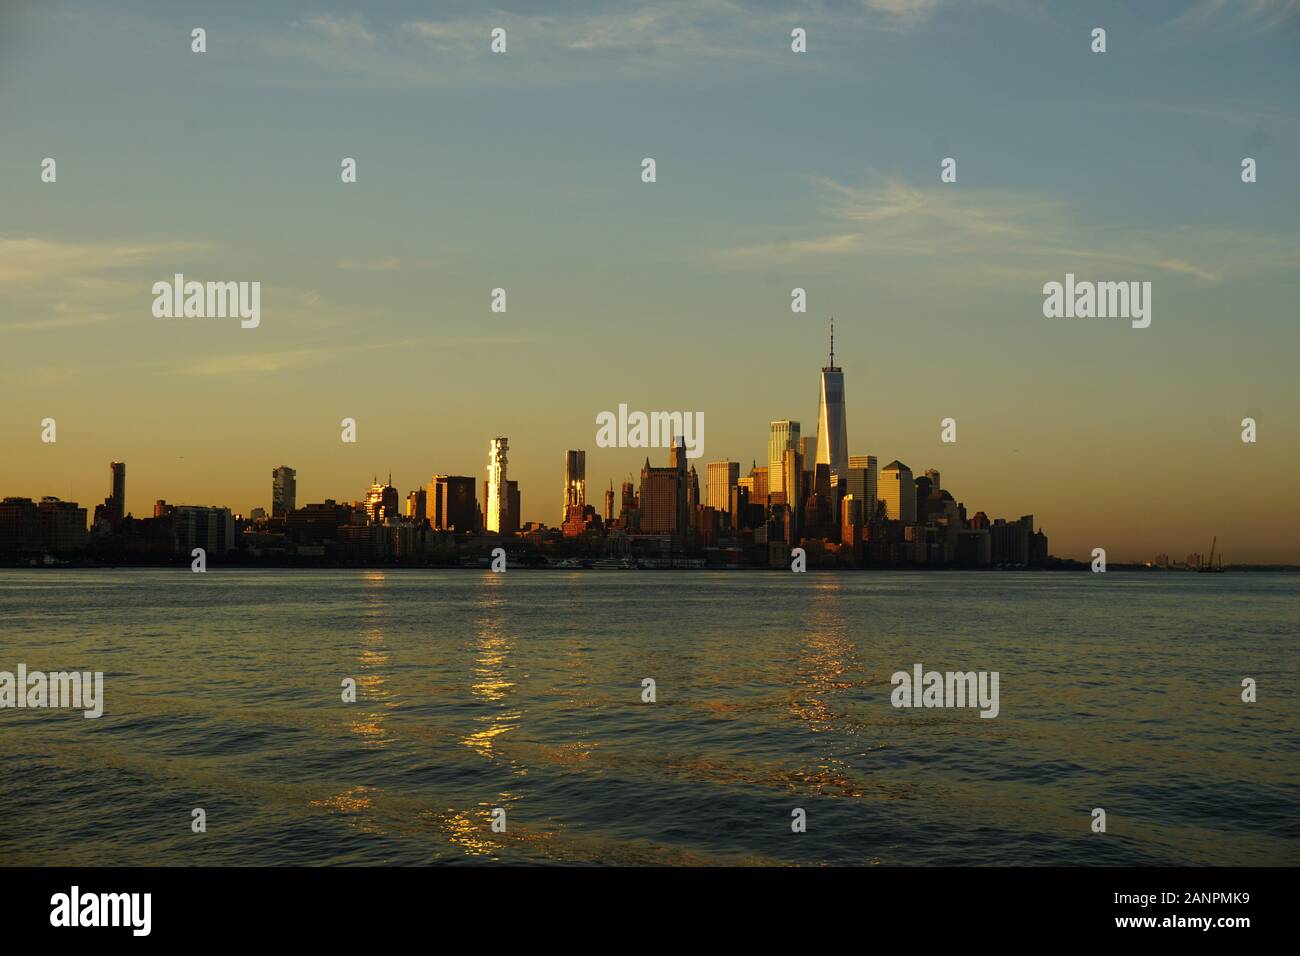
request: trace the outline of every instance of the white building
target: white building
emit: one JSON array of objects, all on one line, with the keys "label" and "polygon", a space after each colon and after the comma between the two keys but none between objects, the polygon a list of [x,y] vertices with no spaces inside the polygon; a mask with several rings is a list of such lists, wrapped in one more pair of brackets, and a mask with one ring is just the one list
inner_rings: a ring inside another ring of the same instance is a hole
[{"label": "white building", "polygon": [[508,440],[504,437],[498,437],[491,440],[488,470],[488,489],[486,505],[486,531],[499,533],[505,524],[508,510],[507,489],[507,462]]}]

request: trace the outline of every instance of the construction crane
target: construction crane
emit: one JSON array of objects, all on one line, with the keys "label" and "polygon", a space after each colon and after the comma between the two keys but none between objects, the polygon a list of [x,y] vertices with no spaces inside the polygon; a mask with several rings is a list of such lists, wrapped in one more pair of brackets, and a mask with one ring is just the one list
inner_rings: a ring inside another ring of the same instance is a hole
[{"label": "construction crane", "polygon": [[1217,545],[1217,535],[1213,538],[1212,547],[1208,562],[1203,564],[1197,569],[1199,573],[1222,573],[1221,558],[1219,567],[1214,566],[1214,558]]}]

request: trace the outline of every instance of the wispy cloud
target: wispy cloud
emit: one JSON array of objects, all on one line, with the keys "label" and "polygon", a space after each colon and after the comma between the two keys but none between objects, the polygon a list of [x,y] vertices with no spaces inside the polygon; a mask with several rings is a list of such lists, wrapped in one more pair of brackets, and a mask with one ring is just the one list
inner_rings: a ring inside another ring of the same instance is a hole
[{"label": "wispy cloud", "polygon": [[[381,22],[358,14],[321,14],[290,22],[255,38],[258,49],[299,69],[304,62],[314,66],[323,77],[336,76],[378,87],[435,87],[473,83],[537,82],[555,84],[590,80],[597,67],[601,76],[658,73],[665,66],[752,60],[774,68],[811,69],[816,58],[789,55],[790,29],[797,24],[810,29],[823,24],[842,30],[847,23],[861,22],[868,11],[891,20],[913,20],[932,0],[872,0],[855,16],[839,10],[834,17],[819,3],[794,11],[732,0],[663,0],[655,3],[628,4],[596,12],[549,14],[497,11],[469,16]],[[508,51],[503,59],[489,52],[491,30],[498,27],[506,30]]]},{"label": "wispy cloud", "polygon": [[871,10],[886,14],[896,19],[910,23],[916,23],[929,18],[941,4],[942,0],[865,0],[865,6]]},{"label": "wispy cloud", "polygon": [[184,374],[203,376],[258,375],[298,370],[365,353],[399,349],[418,344],[418,340],[407,339],[379,343],[367,342],[330,346],[211,356],[182,367],[180,371]]},{"label": "wispy cloud", "polygon": [[[1293,269],[1300,265],[1300,243],[1294,233],[1277,235],[1258,231],[1195,228],[1135,229],[1120,225],[1086,225],[1070,203],[1056,196],[1032,192],[916,184],[899,178],[874,174],[862,185],[849,185],[821,176],[809,180],[820,199],[821,222],[808,224],[802,234],[726,248],[714,258],[736,266],[766,267],[780,263],[811,263],[823,259],[838,269],[853,258],[889,261],[897,265],[909,260],[933,274],[959,277],[963,281],[1002,282],[1015,276],[1030,277],[1078,263],[1120,274],[1141,270],[1189,277],[1198,282],[1214,283],[1274,269]],[[854,232],[830,231],[835,224],[856,226]]]},{"label": "wispy cloud", "polygon": [[82,277],[109,270],[137,267],[148,264],[159,258],[192,252],[205,247],[204,243],[186,242],[170,242],[114,244],[73,243],[32,238],[10,239],[0,238],[0,284],[15,285],[73,277]]},{"label": "wispy cloud", "polygon": [[[377,352],[392,352],[430,344],[427,339],[409,338],[382,342],[362,342],[294,349],[280,349],[210,356],[181,367],[178,371],[184,375],[224,377],[229,376],[276,374],[306,369]],[[439,348],[498,346],[526,344],[534,340],[534,336],[454,336],[439,338]]]},{"label": "wispy cloud", "polygon": [[1166,23],[1166,30],[1177,33],[1211,35],[1219,38],[1235,39],[1252,37],[1290,25],[1296,25],[1300,18],[1300,0],[1197,0],[1189,9]]},{"label": "wispy cloud", "polygon": [[0,323],[0,331],[9,332],[54,330],[97,325],[120,320],[126,317],[123,313],[109,312],[77,311],[64,303],[54,306],[54,314],[50,318]]},{"label": "wispy cloud", "polygon": [[148,314],[150,281],[135,276],[161,261],[168,262],[209,249],[206,243],[185,241],[76,243],[36,238],[0,238],[0,315],[22,317],[11,320],[0,319],[0,329],[7,333],[38,332],[99,325],[131,318],[123,304],[134,298],[141,303],[141,314]]},{"label": "wispy cloud", "polygon": [[824,254],[854,253],[862,250],[864,237],[857,233],[844,233],[796,239],[779,239],[771,242],[740,246],[728,250],[729,255],[739,258],[756,258],[777,255]]}]

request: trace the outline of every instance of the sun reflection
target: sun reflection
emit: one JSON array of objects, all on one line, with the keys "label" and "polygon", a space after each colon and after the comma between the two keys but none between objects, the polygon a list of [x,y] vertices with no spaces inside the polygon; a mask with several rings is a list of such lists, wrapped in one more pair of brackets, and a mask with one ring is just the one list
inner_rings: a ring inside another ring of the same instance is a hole
[{"label": "sun reflection", "polygon": [[855,683],[846,676],[854,665],[854,645],[845,637],[845,612],[842,606],[841,585],[834,575],[820,576],[813,589],[814,609],[807,626],[801,629],[803,639],[796,676],[797,688],[790,702],[790,713],[816,732],[825,731],[832,722],[841,720],[846,716],[842,708],[835,707],[836,692],[853,687]]},{"label": "sun reflection", "polygon": [[[542,832],[531,832],[524,829],[511,818],[514,806],[520,798],[518,793],[505,791],[493,802],[466,809],[448,808],[445,813],[428,813],[446,834],[449,843],[471,856],[496,856],[513,843],[540,844],[549,839],[549,834]],[[492,827],[494,810],[501,808],[505,813],[505,830],[496,833]]]},{"label": "sun reflection", "polygon": [[[462,739],[461,743],[487,759],[497,757],[496,738],[516,728],[522,712],[511,707],[508,700],[516,683],[508,679],[507,669],[514,647],[500,622],[506,601],[499,593],[480,597],[483,614],[478,621],[478,637],[474,644],[474,680],[470,688],[474,697],[491,708],[490,712],[474,717],[480,726]],[[498,575],[488,574],[485,580],[493,590],[499,588]]]},{"label": "sun reflection", "polygon": [[357,661],[360,669],[357,676],[358,702],[368,705],[371,709],[353,719],[347,728],[362,739],[369,747],[384,748],[389,742],[385,723],[388,711],[399,705],[387,687],[387,673],[390,657],[385,648],[383,621],[387,607],[387,600],[384,594],[386,579],[383,571],[366,571],[362,575],[364,605],[363,616],[368,625],[361,637],[361,647]]},{"label": "sun reflection", "polygon": [[470,855],[481,856],[491,855],[496,850],[496,845],[489,837],[494,835],[490,828],[490,810],[477,809],[473,811],[460,811],[450,810],[442,823],[447,832],[449,841]]},{"label": "sun reflection", "polygon": [[376,803],[373,795],[379,795],[383,792],[381,788],[358,786],[333,797],[309,801],[309,806],[343,816],[348,822],[350,826],[363,832],[378,833],[383,831],[370,812]]},{"label": "sun reflection", "polygon": [[374,803],[370,793],[383,792],[371,787],[359,786],[333,797],[329,798],[310,801],[310,806],[327,809],[333,812],[344,813],[358,813],[372,807]]}]

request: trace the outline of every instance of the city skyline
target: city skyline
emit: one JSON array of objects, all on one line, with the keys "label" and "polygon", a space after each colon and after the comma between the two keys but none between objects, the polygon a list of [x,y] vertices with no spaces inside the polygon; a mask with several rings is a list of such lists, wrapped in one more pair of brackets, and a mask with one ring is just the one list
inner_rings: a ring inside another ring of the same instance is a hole
[{"label": "city skyline", "polygon": [[[17,7],[0,12],[1,106],[11,121],[0,161],[0,327],[7,406],[0,420],[0,487],[8,494],[99,502],[105,461],[131,461],[133,504],[164,498],[266,507],[265,471],[284,461],[300,471],[298,501],[353,495],[380,469],[404,489],[423,487],[435,471],[482,476],[483,443],[495,434],[511,435],[510,477],[524,489],[525,520],[561,521],[552,478],[557,451],[586,448],[593,489],[639,473],[642,454],[592,447],[593,414],[612,407],[700,409],[710,422],[704,460],[763,460],[771,420],[817,421],[806,366],[824,351],[825,316],[838,317],[836,362],[850,383],[848,453],[940,470],[988,514],[1036,513],[1060,554],[1083,559],[1095,546],[1128,561],[1205,549],[1215,534],[1232,561],[1300,563],[1300,502],[1216,493],[1208,472],[1263,489],[1300,470],[1294,310],[1300,202],[1283,169],[1300,142],[1293,103],[1295,23],[1270,5],[1027,10],[1013,4],[868,4],[852,12],[753,5],[646,3],[643,19],[561,3],[549,19],[511,2],[499,12],[515,43],[494,60],[481,42],[492,22],[468,3],[342,14],[287,3],[229,20],[199,4],[95,6],[53,2],[44,18]],[[1074,275],[1153,282],[1152,326],[1043,318],[1042,284]],[[263,282],[259,325],[152,317],[150,287],[173,276]],[[189,52],[189,31],[204,20],[213,42],[204,56]],[[1099,21],[1110,28],[1111,50],[1092,55],[1086,37]],[[808,27],[809,53],[790,54],[789,30]],[[338,442],[339,420],[359,422],[357,445]],[[1240,182],[1242,156],[1259,159],[1258,182]],[[1244,417],[1260,423],[1256,445],[1239,441]],[[357,183],[338,181],[343,157],[357,159]],[[58,420],[58,443],[38,441],[43,419]],[[644,156],[658,159],[658,182],[640,182]],[[957,420],[958,442],[939,443],[943,418]],[[58,159],[57,183],[39,179],[44,156]],[[957,182],[939,181],[941,160],[956,157]],[[490,311],[495,288],[508,290],[508,312]],[[806,290],[808,312],[791,312],[791,290]],[[293,116],[293,135],[265,135]],[[121,103],[141,104],[124,124]]]},{"label": "city skyline", "polygon": [[[750,524],[749,504],[767,511],[762,542],[782,540],[788,549],[801,544],[805,533],[817,538],[850,534],[855,542],[865,526],[878,518],[896,523],[898,553],[891,562],[993,564],[997,554],[1037,548],[1037,564],[1049,558],[1047,541],[1032,514],[997,520],[976,505],[969,508],[941,486],[941,471],[930,467],[920,476],[896,458],[880,470],[877,455],[847,455],[847,439],[828,444],[821,435],[845,431],[845,384],[842,370],[834,365],[833,319],[828,364],[820,372],[818,434],[801,436],[796,420],[770,422],[767,466],[753,465],[742,479],[738,460],[705,461],[702,475],[688,460],[682,436],[670,445],[668,467],[653,466],[647,454],[643,465],[630,528],[626,487],[618,525],[611,525],[613,480],[606,495],[602,537],[611,530],[653,535],[671,531],[678,546],[696,549],[706,544],[696,538],[700,508],[725,512],[720,527],[724,543]],[[176,531],[180,554],[194,541],[223,535],[234,548],[234,519],[299,518],[315,509],[358,508],[377,526],[402,519],[425,523],[430,530],[512,535],[527,527],[562,530],[565,538],[581,536],[601,514],[586,504],[586,450],[564,451],[561,522],[525,519],[519,482],[507,478],[509,438],[492,437],[481,499],[475,499],[475,477],[437,473],[408,493],[405,512],[391,473],[383,484],[374,476],[364,499],[328,496],[296,510],[297,469],[283,464],[271,470],[270,511],[258,504],[244,512],[216,502],[204,505],[154,499],[153,518],[175,515],[189,529]],[[91,538],[110,527],[115,531],[132,512],[127,497],[126,462],[110,462],[110,494],[94,509],[50,495],[39,495],[41,521],[59,523],[45,533],[54,540],[65,540],[76,512],[89,521]],[[1029,538],[1042,537],[1041,545],[983,544],[967,541],[958,560],[957,529],[998,533],[1000,526],[1023,527]],[[931,526],[930,550],[940,556],[909,557],[914,546],[901,533],[910,526]],[[810,498],[829,499],[829,515],[805,528],[804,506]],[[1166,549],[1138,558],[1112,557],[1116,563],[1173,564]],[[1201,550],[1188,550],[1188,566],[1200,565]],[[845,466],[838,471],[829,459],[842,458]],[[780,507],[798,500],[793,514]],[[17,496],[4,495],[6,504],[16,503]]]}]

